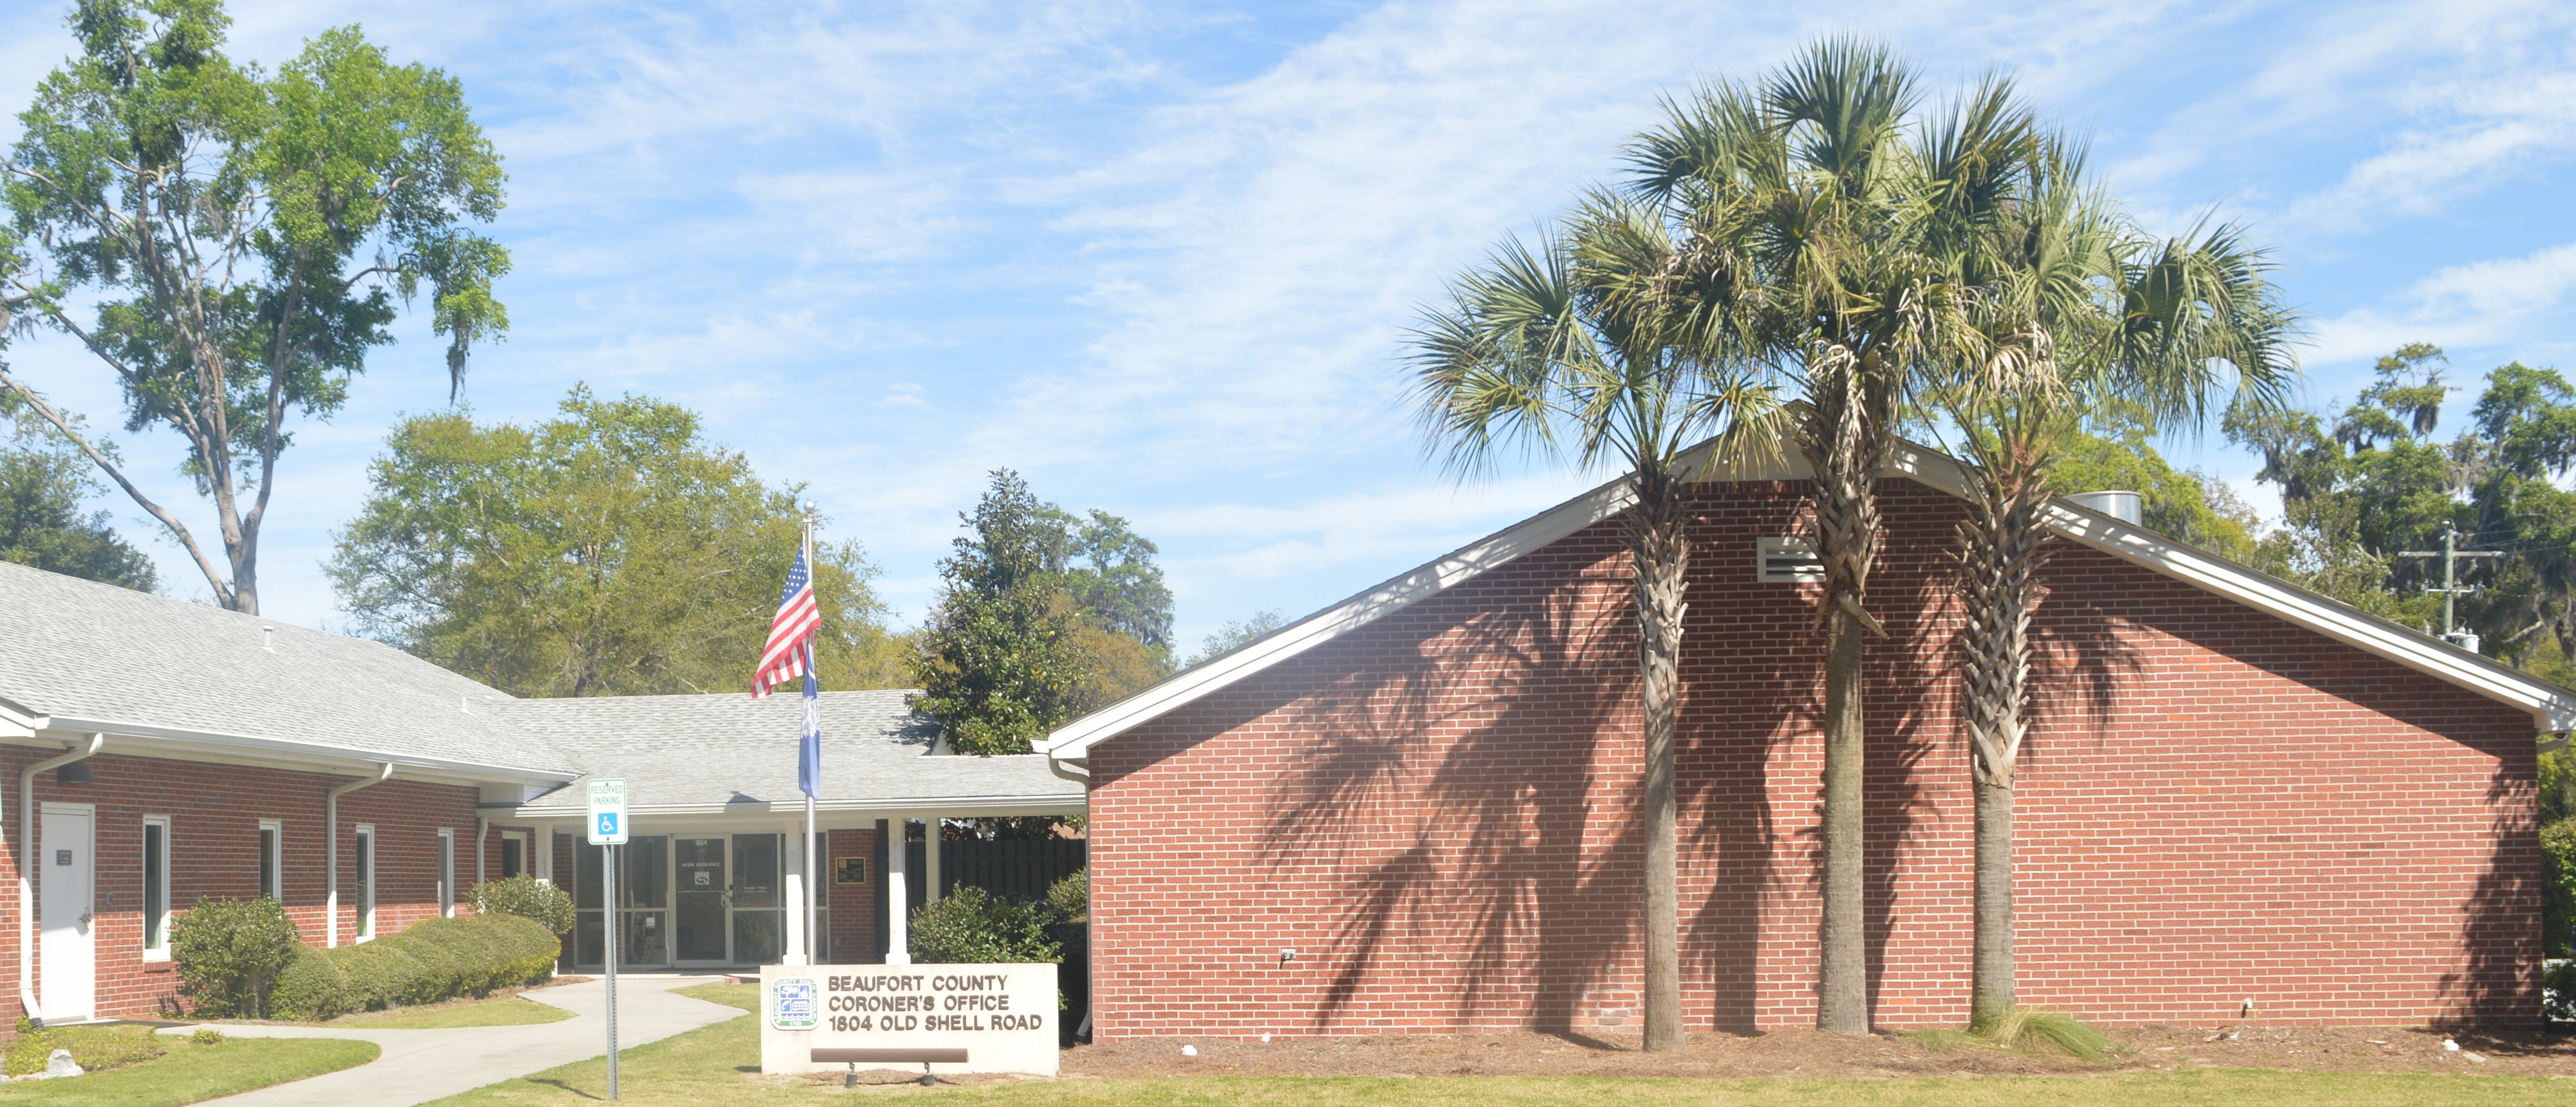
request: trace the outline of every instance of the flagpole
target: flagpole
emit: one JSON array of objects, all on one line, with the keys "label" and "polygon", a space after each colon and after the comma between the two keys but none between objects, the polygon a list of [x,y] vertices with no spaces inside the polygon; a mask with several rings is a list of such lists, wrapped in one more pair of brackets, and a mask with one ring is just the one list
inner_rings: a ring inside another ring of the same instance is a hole
[{"label": "flagpole", "polygon": [[[816,868],[814,845],[816,829],[816,797],[809,789],[804,797],[803,870],[805,878],[801,883],[803,917],[800,931],[804,939],[804,964],[820,964],[816,951],[824,947],[815,934],[817,885],[822,876]],[[811,578],[819,575],[819,567],[813,559],[814,505],[810,500],[804,504],[802,553]],[[817,679],[813,649],[809,639],[807,665],[810,680]],[[800,733],[800,749],[805,737]]]}]

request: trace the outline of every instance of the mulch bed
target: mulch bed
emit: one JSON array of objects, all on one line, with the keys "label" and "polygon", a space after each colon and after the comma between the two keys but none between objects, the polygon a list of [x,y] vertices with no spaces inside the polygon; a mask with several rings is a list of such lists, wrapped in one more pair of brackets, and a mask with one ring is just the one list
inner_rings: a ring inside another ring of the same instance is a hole
[{"label": "mulch bed", "polygon": [[1635,1037],[1533,1034],[1414,1036],[1279,1037],[1269,1042],[1213,1038],[1125,1039],[1075,1047],[1063,1053],[1062,1070],[1066,1076],[1147,1077],[1214,1075],[1819,1077],[1968,1076],[2207,1068],[2576,1076],[2576,1033],[2447,1031],[2420,1027],[2269,1027],[2256,1025],[2150,1026],[2105,1031],[2124,1052],[2101,1062],[2084,1062],[2045,1049],[2009,1050],[1965,1041],[1944,1045],[1910,1035],[1881,1033],[1862,1040],[1810,1030],[1694,1035],[1680,1054],[1646,1055]]}]

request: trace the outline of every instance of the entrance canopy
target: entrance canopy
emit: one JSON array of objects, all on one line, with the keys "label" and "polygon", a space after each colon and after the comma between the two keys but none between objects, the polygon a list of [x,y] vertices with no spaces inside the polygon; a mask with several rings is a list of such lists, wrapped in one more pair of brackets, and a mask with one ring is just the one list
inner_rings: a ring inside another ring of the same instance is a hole
[{"label": "entrance canopy", "polygon": [[[805,799],[796,782],[802,703],[794,694],[630,697],[509,701],[498,706],[516,726],[553,747],[584,770],[566,785],[494,811],[494,820],[545,827],[536,873],[569,885],[580,908],[568,958],[577,967],[598,964],[610,915],[620,928],[620,962],[635,968],[747,966],[777,961],[815,934],[818,960],[875,961],[881,948],[901,952],[909,904],[944,888],[939,849],[908,865],[897,829],[915,820],[934,828],[943,819],[1084,814],[1084,785],[1055,773],[1041,755],[982,757],[938,752],[935,726],[909,710],[903,690],[825,693],[819,697],[824,791],[816,803],[817,912],[809,922],[795,910],[807,879],[801,833]],[[624,779],[630,843],[621,850],[618,902],[612,912],[600,901],[601,853],[582,842],[588,779]],[[857,881],[834,869],[850,860],[830,832],[876,830],[882,820],[892,837],[858,853]],[[555,871],[553,838],[568,836],[573,871]],[[851,949],[838,936],[856,933],[876,936]],[[870,887],[853,900],[854,883]]]},{"label": "entrance canopy", "polygon": [[[755,700],[744,694],[513,700],[505,705],[518,725],[564,752],[584,773],[569,784],[518,804],[515,814],[522,821],[580,820],[586,813],[586,780],[597,776],[626,780],[629,818],[638,829],[753,817],[766,824],[804,809],[796,771],[802,705],[798,696],[784,693]],[[906,707],[906,691],[824,692],[818,700],[823,740],[823,791],[816,805],[824,826],[856,826],[879,819],[935,813],[945,817],[1080,815],[1084,810],[1084,786],[1052,772],[1044,755],[982,757],[934,752],[935,726]]]}]

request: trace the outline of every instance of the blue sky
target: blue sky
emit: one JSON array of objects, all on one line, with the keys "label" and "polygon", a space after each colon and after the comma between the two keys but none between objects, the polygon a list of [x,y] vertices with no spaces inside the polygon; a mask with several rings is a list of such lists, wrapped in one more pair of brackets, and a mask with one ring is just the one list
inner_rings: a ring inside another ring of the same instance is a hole
[{"label": "blue sky", "polygon": [[[2443,343],[2466,381],[2507,358],[2576,369],[2576,6],[2555,0],[2346,3],[1731,3],[924,4],[237,3],[232,55],[274,65],[323,27],[357,21],[395,56],[449,69],[508,161],[511,206],[492,230],[514,250],[509,341],[476,354],[467,401],[487,419],[541,419],[575,382],[683,401],[771,479],[807,481],[837,536],[866,543],[901,622],[917,619],[935,589],[935,564],[992,467],[1018,468],[1043,498],[1127,515],[1164,550],[1184,643],[1263,608],[1302,614],[1553,502],[1600,477],[1538,468],[1459,488],[1423,462],[1404,404],[1404,329],[1445,278],[1611,171],[1621,139],[1653,121],[1656,97],[1712,75],[1752,76],[1819,32],[1864,31],[1890,40],[1945,86],[2007,68],[2052,115],[2091,134],[2098,162],[2144,221],[2177,231],[2208,209],[2246,222],[2277,251],[2283,284],[2314,320],[2305,359],[2315,402],[2350,396],[2375,356],[2407,340]],[[394,419],[447,403],[438,345],[413,317],[331,423],[299,429],[264,538],[262,596],[271,615],[314,626],[343,624],[319,563],[365,493],[364,467]],[[0,5],[0,107],[14,118],[38,75],[71,49],[59,3]],[[110,383],[57,337],[36,336],[9,351],[14,367],[98,424],[118,423]],[[206,534],[212,517],[185,492],[169,435],[121,435],[128,458]],[[167,592],[203,597],[202,579],[129,503],[102,501],[160,557]],[[2253,464],[2213,434],[2172,448],[2244,488]]]}]

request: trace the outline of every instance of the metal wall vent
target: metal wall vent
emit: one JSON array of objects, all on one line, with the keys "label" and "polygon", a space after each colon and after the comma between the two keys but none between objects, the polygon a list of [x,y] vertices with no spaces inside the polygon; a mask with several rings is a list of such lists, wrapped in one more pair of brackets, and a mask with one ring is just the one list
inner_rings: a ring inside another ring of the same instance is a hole
[{"label": "metal wall vent", "polygon": [[1791,537],[1764,537],[1757,540],[1757,579],[1764,583],[1820,582],[1825,580],[1821,560],[1802,539]]}]

